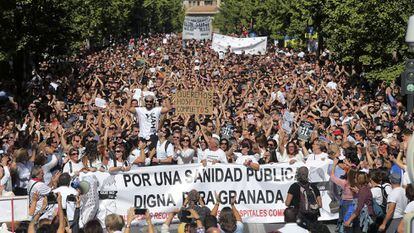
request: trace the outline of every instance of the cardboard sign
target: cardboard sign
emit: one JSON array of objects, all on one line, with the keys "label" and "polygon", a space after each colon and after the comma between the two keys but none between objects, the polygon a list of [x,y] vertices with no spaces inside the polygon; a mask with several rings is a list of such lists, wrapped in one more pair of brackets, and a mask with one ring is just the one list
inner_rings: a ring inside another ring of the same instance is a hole
[{"label": "cardboard sign", "polygon": [[0,222],[11,222],[12,220],[12,213],[14,213],[14,221],[25,221],[29,219],[28,213],[29,205],[29,197],[27,196],[17,196],[15,197],[0,197],[0,207],[1,211],[0,218]]},{"label": "cardboard sign", "polygon": [[213,92],[196,91],[186,90],[177,91],[177,92],[174,96],[173,102],[175,106],[175,110],[176,114],[201,114],[208,115],[213,114]]}]

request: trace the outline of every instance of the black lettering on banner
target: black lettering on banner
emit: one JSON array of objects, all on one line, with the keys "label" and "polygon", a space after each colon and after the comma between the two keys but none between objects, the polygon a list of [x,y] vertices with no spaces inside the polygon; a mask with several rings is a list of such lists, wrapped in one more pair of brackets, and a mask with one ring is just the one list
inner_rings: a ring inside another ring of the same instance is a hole
[{"label": "black lettering on banner", "polygon": [[135,195],[134,200],[134,206],[137,208],[144,208],[163,207],[174,207],[176,206],[176,202],[174,200],[172,195],[170,194],[150,194],[148,195]]},{"label": "black lettering on banner", "polygon": [[179,174],[178,171],[173,172],[171,171],[167,171],[169,172],[165,172],[155,173],[154,176],[156,185],[160,185],[158,186],[165,185],[173,185],[178,184],[176,183],[182,184],[182,182]]},{"label": "black lettering on banner", "polygon": [[257,171],[250,168],[247,168],[247,182],[248,182],[252,179],[259,182],[281,182],[288,181],[294,179],[294,173],[292,168],[276,167],[264,167],[266,168],[261,168]]},{"label": "black lettering on banner", "polygon": [[[232,190],[222,190],[217,192],[223,204],[230,204],[233,197],[236,197],[236,204],[276,204],[280,202],[284,203],[283,195],[281,190],[275,190],[277,191],[269,190],[242,190],[238,191]],[[215,197],[214,199],[215,194],[213,191],[203,192],[201,190],[200,195],[206,204],[215,204]],[[182,197],[185,198],[185,196]]]},{"label": "black lettering on banner", "polygon": [[150,179],[150,175],[146,173],[141,173],[143,174],[123,174],[124,181],[125,187],[129,187],[127,186],[132,182],[133,185],[138,187],[143,186],[151,186],[151,184],[149,180]]}]

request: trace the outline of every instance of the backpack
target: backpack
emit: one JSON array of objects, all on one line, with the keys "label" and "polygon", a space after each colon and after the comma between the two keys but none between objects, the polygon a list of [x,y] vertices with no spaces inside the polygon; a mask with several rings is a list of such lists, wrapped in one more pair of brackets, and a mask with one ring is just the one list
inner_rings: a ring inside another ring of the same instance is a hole
[{"label": "backpack", "polygon": [[300,195],[299,212],[304,215],[318,215],[319,213],[319,207],[317,203],[317,198],[314,190],[310,184],[311,183],[303,184],[302,184],[298,182],[298,183],[300,187]]},{"label": "backpack", "polygon": [[382,199],[382,204],[380,205],[376,202],[374,198],[373,197],[372,202],[373,210],[374,212],[377,217],[385,217],[387,204],[387,199],[388,195],[385,190],[385,187],[389,185],[377,185],[379,186],[374,186],[381,189]]}]

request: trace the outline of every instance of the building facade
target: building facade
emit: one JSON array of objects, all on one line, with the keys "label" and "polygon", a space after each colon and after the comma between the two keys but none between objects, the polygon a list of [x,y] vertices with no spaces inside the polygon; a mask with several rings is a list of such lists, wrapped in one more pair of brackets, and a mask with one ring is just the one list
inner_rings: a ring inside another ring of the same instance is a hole
[{"label": "building facade", "polygon": [[185,6],[186,15],[193,16],[212,16],[212,17],[219,12],[219,8],[221,1],[222,0],[184,0],[183,2],[184,8]]}]

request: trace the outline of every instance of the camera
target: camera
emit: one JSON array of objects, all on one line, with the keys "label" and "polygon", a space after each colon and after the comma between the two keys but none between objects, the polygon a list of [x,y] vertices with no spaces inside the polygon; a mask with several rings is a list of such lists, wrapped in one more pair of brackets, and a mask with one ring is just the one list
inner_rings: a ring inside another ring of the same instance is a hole
[{"label": "camera", "polygon": [[191,215],[191,212],[186,209],[181,209],[178,214],[179,215],[177,215],[180,221],[184,223],[191,223],[193,219],[188,217]]},{"label": "camera", "polygon": [[48,205],[57,204],[57,198],[55,193],[51,192],[45,197],[47,197],[47,201]]},{"label": "camera", "polygon": [[72,194],[70,195],[68,195],[66,199],[67,202],[76,202],[76,196]]},{"label": "camera", "polygon": [[135,208],[134,211],[135,215],[145,215],[147,211],[147,209]]}]

